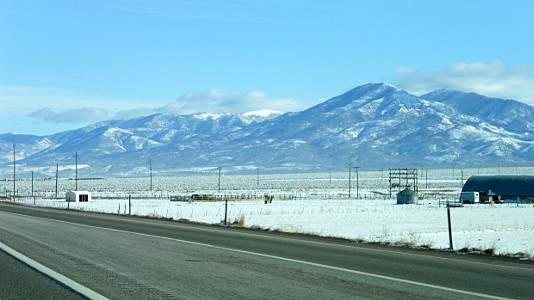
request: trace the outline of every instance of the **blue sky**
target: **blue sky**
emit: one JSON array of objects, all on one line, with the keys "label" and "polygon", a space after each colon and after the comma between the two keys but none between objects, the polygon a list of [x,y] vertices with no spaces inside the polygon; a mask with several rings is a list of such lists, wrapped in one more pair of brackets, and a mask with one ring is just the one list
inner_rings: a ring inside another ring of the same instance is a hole
[{"label": "blue sky", "polygon": [[297,112],[367,82],[387,82],[417,94],[443,88],[477,92],[485,95],[513,99],[534,105],[534,1],[435,1],[253,0],[211,1],[149,0],[0,0],[0,133],[13,132],[42,135],[78,128],[102,120],[133,117],[164,111],[181,114],[200,112],[244,112],[263,108]]}]

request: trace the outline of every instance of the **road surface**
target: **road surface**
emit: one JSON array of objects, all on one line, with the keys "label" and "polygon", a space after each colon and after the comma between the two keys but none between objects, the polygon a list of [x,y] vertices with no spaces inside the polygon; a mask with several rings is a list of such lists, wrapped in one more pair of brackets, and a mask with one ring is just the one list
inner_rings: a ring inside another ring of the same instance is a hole
[{"label": "road surface", "polygon": [[[98,295],[113,299],[155,299],[168,298],[189,299],[266,298],[318,299],[533,299],[534,263],[486,256],[460,255],[450,252],[413,250],[352,243],[348,241],[206,226],[149,219],[18,206],[0,203],[0,242],[20,254],[68,278]],[[16,286],[21,277],[9,274],[2,268],[0,279]]]}]

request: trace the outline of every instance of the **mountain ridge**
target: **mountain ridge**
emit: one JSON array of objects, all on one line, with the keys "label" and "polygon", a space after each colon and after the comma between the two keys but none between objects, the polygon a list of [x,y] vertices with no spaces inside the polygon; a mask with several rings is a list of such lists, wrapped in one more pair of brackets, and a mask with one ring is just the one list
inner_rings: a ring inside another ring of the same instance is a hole
[{"label": "mountain ridge", "polygon": [[0,166],[5,170],[12,161],[12,144],[18,144],[17,160],[21,169],[36,171],[50,176],[50,167],[55,161],[70,162],[76,151],[89,167],[83,171],[92,176],[138,176],[149,167],[142,163],[151,159],[161,162],[158,173],[170,175],[192,170],[221,167],[238,172],[259,168],[282,172],[299,171],[315,171],[341,167],[350,161],[362,166],[380,168],[431,165],[502,163],[529,161],[534,160],[533,120],[534,108],[516,101],[487,97],[472,93],[438,90],[419,97],[386,83],[369,83],[355,88],[300,112],[285,113],[264,111],[255,114],[205,113],[178,115],[163,113],[131,119],[103,121],[82,128],[45,136],[0,134]]}]

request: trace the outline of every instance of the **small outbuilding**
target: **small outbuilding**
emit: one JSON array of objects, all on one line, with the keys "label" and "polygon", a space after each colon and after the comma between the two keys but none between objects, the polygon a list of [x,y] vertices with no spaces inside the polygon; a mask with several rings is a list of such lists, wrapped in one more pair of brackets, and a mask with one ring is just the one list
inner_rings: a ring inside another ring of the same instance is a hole
[{"label": "small outbuilding", "polygon": [[409,188],[407,188],[397,193],[397,204],[417,204],[418,202],[418,196],[416,192]]},{"label": "small outbuilding", "polygon": [[522,175],[499,175],[483,176],[475,175],[477,176],[472,176],[467,180],[462,189],[462,193],[467,192],[476,192],[480,193],[481,201],[483,196],[486,197],[492,197],[491,201],[496,199],[505,201],[506,200],[516,200],[530,202],[534,202],[534,176]]},{"label": "small outbuilding", "polygon": [[87,202],[91,201],[92,196],[90,192],[86,191],[68,191],[66,194],[66,201],[69,202]]}]

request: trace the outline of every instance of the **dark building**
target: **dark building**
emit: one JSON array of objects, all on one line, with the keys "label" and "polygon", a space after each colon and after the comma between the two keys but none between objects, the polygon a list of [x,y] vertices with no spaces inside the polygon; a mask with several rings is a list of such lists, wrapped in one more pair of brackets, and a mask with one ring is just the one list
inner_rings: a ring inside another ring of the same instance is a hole
[{"label": "dark building", "polygon": [[503,200],[518,200],[530,202],[534,202],[534,176],[520,175],[493,175],[491,176],[471,176],[466,182],[463,187],[462,192],[476,192],[483,193],[486,195],[493,195],[500,196],[499,198]]}]

